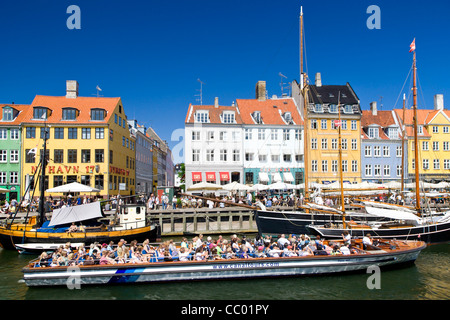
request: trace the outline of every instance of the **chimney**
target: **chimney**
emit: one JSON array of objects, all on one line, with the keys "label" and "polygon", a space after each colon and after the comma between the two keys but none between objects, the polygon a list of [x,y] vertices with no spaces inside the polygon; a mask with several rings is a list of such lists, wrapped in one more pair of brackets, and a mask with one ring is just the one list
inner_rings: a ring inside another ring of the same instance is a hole
[{"label": "chimney", "polygon": [[260,101],[265,101],[266,99],[266,81],[258,81],[256,85],[256,99]]},{"label": "chimney", "polygon": [[443,110],[444,108],[444,98],[443,94],[436,94],[434,97],[434,110]]},{"label": "chimney", "polygon": [[215,97],[215,100],[214,107],[217,108],[219,107],[219,98],[217,97]]},{"label": "chimney", "polygon": [[370,110],[372,113],[372,115],[377,116],[377,102],[371,102],[370,105]]},{"label": "chimney", "polygon": [[317,87],[321,87],[322,86],[321,73],[316,73],[315,80],[315,84]]},{"label": "chimney", "polygon": [[78,82],[74,80],[67,80],[66,83],[66,98],[70,98],[74,99],[78,97]]}]

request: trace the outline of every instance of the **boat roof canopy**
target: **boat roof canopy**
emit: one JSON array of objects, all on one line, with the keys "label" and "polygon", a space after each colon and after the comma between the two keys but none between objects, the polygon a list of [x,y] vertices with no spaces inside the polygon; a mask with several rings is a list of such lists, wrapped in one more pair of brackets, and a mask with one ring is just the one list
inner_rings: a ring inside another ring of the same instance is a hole
[{"label": "boat roof canopy", "polygon": [[98,201],[82,205],[67,207],[62,208],[54,210],[52,216],[51,220],[48,226],[54,226],[67,224],[69,223],[83,221],[91,219],[99,218],[103,217],[101,209],[101,205],[99,201]]}]

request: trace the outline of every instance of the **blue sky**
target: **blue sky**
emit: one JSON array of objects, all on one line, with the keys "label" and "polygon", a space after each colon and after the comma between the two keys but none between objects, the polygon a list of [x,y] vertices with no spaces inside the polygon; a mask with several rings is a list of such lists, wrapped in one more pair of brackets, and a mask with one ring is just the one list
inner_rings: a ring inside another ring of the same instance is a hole
[{"label": "blue sky", "polygon": [[[383,110],[392,109],[401,93],[412,62],[409,46],[415,36],[417,47],[419,86],[419,106],[432,109],[434,94],[444,94],[444,101],[450,100],[450,66],[448,60],[450,45],[448,18],[450,14],[450,1],[424,1],[349,0],[345,1],[283,0],[278,1],[260,0],[208,0],[139,1],[109,0],[48,0],[22,1],[2,0],[0,4],[0,67],[0,103],[31,103],[35,95],[65,95],[65,80],[78,80],[81,96],[95,96],[97,84],[101,87],[103,96],[122,98],[127,116],[155,129],[173,148],[179,141],[170,141],[173,130],[184,127],[184,121],[189,103],[196,103],[200,79],[205,83],[203,90],[203,104],[212,104],[217,96],[222,105],[229,105],[237,99],[254,98],[256,81],[267,80],[268,95],[281,94],[279,72],[287,76],[286,83],[299,78],[299,35],[298,18],[300,4],[304,7],[307,63],[306,68],[312,79],[316,72],[321,72],[323,84],[351,84],[361,101],[362,108],[367,110],[371,101],[383,102]],[[65,24],[70,15],[65,12],[70,5],[78,5],[81,10],[81,30],[69,30]],[[369,30],[365,24],[370,15],[365,12],[370,5],[378,5],[381,10],[381,30]],[[400,99],[395,107],[402,107]]]}]

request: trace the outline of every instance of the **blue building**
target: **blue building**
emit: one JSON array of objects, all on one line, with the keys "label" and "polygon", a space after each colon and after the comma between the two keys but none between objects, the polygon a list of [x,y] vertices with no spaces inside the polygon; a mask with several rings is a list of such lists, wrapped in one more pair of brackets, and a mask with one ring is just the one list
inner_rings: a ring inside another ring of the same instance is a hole
[{"label": "blue building", "polygon": [[[407,177],[407,166],[402,166],[402,151],[403,153],[401,134],[401,127],[397,121],[393,111],[378,111],[376,102],[372,102],[369,110],[363,111],[361,121],[361,153],[362,175],[362,181],[378,183],[385,183],[391,181],[396,181],[400,182],[402,175],[402,167],[405,167],[405,177]],[[405,155],[405,163],[407,163],[407,152]]]}]

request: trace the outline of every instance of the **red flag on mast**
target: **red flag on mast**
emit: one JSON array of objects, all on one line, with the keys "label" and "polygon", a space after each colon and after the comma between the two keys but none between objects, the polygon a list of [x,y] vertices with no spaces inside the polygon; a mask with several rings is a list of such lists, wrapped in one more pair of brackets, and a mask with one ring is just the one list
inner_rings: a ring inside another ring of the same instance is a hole
[{"label": "red flag on mast", "polygon": [[413,41],[410,45],[410,51],[408,52],[412,52],[415,51],[416,48],[415,43],[415,37]]}]

